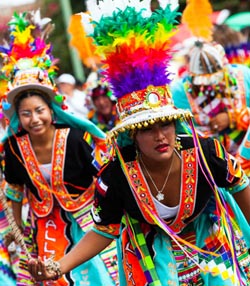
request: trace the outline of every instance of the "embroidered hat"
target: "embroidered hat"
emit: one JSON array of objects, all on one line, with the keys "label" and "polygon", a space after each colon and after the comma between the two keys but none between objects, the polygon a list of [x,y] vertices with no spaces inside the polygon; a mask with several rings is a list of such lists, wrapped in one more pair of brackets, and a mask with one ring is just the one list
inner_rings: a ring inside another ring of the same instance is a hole
[{"label": "embroidered hat", "polygon": [[16,12],[8,24],[10,28],[10,39],[8,45],[0,47],[0,54],[3,58],[3,64],[2,71],[8,81],[8,87],[1,99],[1,105],[3,113],[10,119],[15,112],[14,103],[15,98],[25,90],[39,91],[45,93],[50,96],[51,100],[58,104],[64,109],[63,96],[58,93],[58,90],[54,82],[54,78],[56,74],[56,66],[54,65],[56,61],[53,57],[51,53],[52,48],[50,44],[46,44],[46,40],[53,27],[49,18],[45,18],[41,19],[39,10],[36,11],[20,13],[19,16]]},{"label": "embroidered hat", "polygon": [[99,83],[96,87],[92,89],[90,93],[90,98],[91,96],[92,100],[94,100],[101,96],[103,96],[107,97],[112,101],[116,101],[116,99],[113,95],[112,91],[110,89],[107,84]]},{"label": "embroidered hat", "polygon": [[196,41],[193,48],[192,47],[189,53],[189,71],[192,78],[192,83],[196,85],[215,85],[222,81],[224,77],[224,68],[226,63],[227,63],[224,50],[222,46],[218,44],[211,42],[210,43],[201,41]]},{"label": "embroidered hat", "polygon": [[[104,75],[117,99],[117,108],[120,118],[120,122],[108,133],[111,137],[116,136],[121,132],[150,125],[157,121],[162,121],[176,119],[187,119],[191,117],[190,111],[178,109],[174,106],[171,94],[168,86],[171,81],[168,69],[169,62],[171,58],[170,45],[170,38],[174,34],[174,30],[178,13],[167,4],[152,12],[150,8],[150,0],[141,1],[137,0],[129,1],[123,1],[113,0],[111,4],[109,0],[105,0],[96,5],[91,0],[87,4],[90,15],[83,13],[82,20],[85,30],[88,34],[92,36],[97,46],[96,52],[102,56],[105,70]],[[112,10],[107,9],[112,6]]]}]

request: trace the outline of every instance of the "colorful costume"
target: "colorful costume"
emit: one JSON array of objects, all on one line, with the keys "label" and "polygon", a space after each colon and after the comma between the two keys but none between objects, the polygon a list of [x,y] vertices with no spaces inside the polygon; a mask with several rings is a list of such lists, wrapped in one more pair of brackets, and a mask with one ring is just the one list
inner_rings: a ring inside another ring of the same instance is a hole
[{"label": "colorful costume", "polygon": [[88,115],[88,119],[100,128],[105,133],[111,130],[119,122],[119,118],[116,107],[116,99],[109,87],[107,83],[101,77],[100,72],[96,74],[96,78],[92,79],[95,74],[96,73],[92,73],[87,81],[85,85],[85,89],[94,106],[94,108],[90,111]]},{"label": "colorful costume", "polygon": [[[223,47],[217,43],[212,41],[213,27],[211,18],[212,10],[212,5],[206,0],[200,2],[196,0],[189,0],[183,12],[182,21],[189,29],[191,34],[196,38],[196,41],[190,50],[187,55],[189,59],[188,66],[188,74],[185,78],[174,83],[171,88],[175,105],[181,108],[187,108],[194,114],[194,121],[198,130],[204,135],[216,138],[225,146],[226,150],[236,156],[248,176],[250,176],[249,127],[250,115],[250,71],[247,66],[228,64],[228,62],[232,63]],[[210,120],[222,113],[227,113],[229,122],[228,126],[219,132],[210,126]]]},{"label": "colorful costume", "polygon": [[[130,177],[125,174],[117,158],[104,169],[98,182],[93,214],[96,232],[107,236],[111,235],[115,237],[120,236],[120,257],[124,257],[120,264],[120,285],[168,285],[204,285],[208,286],[221,285],[236,285],[230,280],[232,261],[232,256],[228,251],[228,247],[221,236],[220,240],[218,229],[221,219],[216,211],[213,193],[198,163],[197,153],[194,147],[192,138],[184,136],[180,139],[183,147],[181,152],[182,164],[182,183],[180,191],[182,195],[177,216],[166,221],[170,229],[178,233],[180,237],[206,251],[213,252],[216,248],[217,257],[189,249],[192,259],[186,255],[178,245],[155,221],[161,219],[155,203],[144,177],[137,159],[135,148],[132,144],[120,150]],[[240,169],[234,158],[225,152],[217,141],[202,139],[201,144],[210,168],[218,186],[224,188],[224,198],[227,202],[228,210],[236,214],[234,228],[235,233],[234,240],[241,271],[243,283],[250,283],[250,259],[247,251],[250,246],[250,232],[249,226],[238,207],[233,201],[232,194],[244,188],[249,182]],[[198,263],[204,267],[213,264],[212,268],[219,268],[221,272],[214,275],[210,273],[203,273],[196,264]],[[236,222],[241,225],[242,233],[238,228]],[[241,173],[240,178],[235,173]],[[152,214],[147,213],[147,207]],[[234,165],[234,171],[230,166]],[[188,249],[188,245],[184,246]]]},{"label": "colorful costume", "polygon": [[13,258],[15,259],[10,259],[12,258],[5,244],[4,240],[4,236],[10,231],[8,221],[6,220],[5,213],[2,207],[1,202],[0,204],[0,230],[1,228],[0,237],[0,286],[4,286],[9,285],[7,286],[12,286],[16,285],[16,274],[15,272],[16,268],[16,264],[18,264],[18,260],[14,253]]},{"label": "colorful costume", "polygon": [[248,128],[243,140],[240,146],[239,147],[237,157],[242,167],[248,176],[249,178],[250,176],[250,170],[249,155],[250,137],[250,128]]},{"label": "colorful costume", "polygon": [[[176,81],[171,85],[171,90],[175,104],[179,108],[190,109],[194,116],[194,121],[198,130],[205,136],[212,136],[216,138],[225,146],[226,150],[236,156],[240,161],[245,172],[250,176],[250,168],[249,135],[246,135],[250,132],[249,128],[250,112],[250,69],[241,65],[228,65],[225,74],[225,78],[218,85],[213,85],[203,86],[203,92],[200,92],[198,96],[193,92],[192,77],[191,75]],[[231,117],[231,123],[229,128],[216,133],[209,127],[209,119],[222,112],[228,112]],[[225,89],[226,83],[226,93],[219,88]]]},{"label": "colorful costume", "polygon": [[[84,139],[83,132],[76,129],[62,128],[57,128],[55,137],[52,163],[50,167],[41,165],[38,163],[27,134],[20,134],[9,138],[5,145],[6,159],[6,180],[8,183],[7,192],[7,196],[14,201],[21,201],[24,185],[28,190],[28,196],[30,204],[29,226],[25,230],[26,242],[29,247],[29,251],[36,255],[47,259],[53,255],[58,259],[71,249],[74,245],[88,230],[92,224],[91,218],[89,212],[93,198],[93,177],[97,174],[99,166],[91,154],[93,151]],[[115,283],[108,274],[106,267],[116,261],[106,260],[106,265],[99,255],[63,277],[53,285],[82,285],[82,281],[99,285],[115,285]],[[29,285],[28,273],[19,273],[17,279],[19,285]],[[25,271],[26,260],[22,260],[20,265]]]}]

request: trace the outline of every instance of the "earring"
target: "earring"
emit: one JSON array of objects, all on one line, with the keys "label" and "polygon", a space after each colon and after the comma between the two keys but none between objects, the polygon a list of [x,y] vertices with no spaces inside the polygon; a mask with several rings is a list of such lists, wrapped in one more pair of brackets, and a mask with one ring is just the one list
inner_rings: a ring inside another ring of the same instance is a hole
[{"label": "earring", "polygon": [[181,141],[180,137],[176,136],[175,145],[174,143],[174,148],[178,149],[176,150],[181,150],[182,148]]},{"label": "earring", "polygon": [[23,129],[21,124],[19,122],[18,129],[18,133],[22,131]]},{"label": "earring", "polygon": [[136,161],[140,160],[139,159],[140,153],[140,151],[138,147],[137,143],[135,143],[136,155]]},{"label": "earring", "polygon": [[54,125],[56,124],[56,119],[53,113],[52,115],[52,119],[51,124]]}]

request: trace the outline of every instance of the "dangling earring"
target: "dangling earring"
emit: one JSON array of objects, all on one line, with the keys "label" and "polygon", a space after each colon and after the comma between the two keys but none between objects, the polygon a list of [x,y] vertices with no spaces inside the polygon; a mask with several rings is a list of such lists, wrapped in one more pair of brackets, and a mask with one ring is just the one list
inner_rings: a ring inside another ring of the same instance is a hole
[{"label": "dangling earring", "polygon": [[22,125],[19,123],[18,126],[18,133],[22,131],[23,129]]},{"label": "dangling earring", "polygon": [[182,149],[181,141],[180,137],[176,136],[175,144],[174,145],[174,149],[175,147],[178,151]]},{"label": "dangling earring", "polygon": [[56,124],[56,119],[54,115],[54,113],[52,113],[52,119],[51,124],[54,125]]},{"label": "dangling earring", "polygon": [[140,152],[137,142],[135,142],[136,156],[136,161],[138,161],[140,156]]}]

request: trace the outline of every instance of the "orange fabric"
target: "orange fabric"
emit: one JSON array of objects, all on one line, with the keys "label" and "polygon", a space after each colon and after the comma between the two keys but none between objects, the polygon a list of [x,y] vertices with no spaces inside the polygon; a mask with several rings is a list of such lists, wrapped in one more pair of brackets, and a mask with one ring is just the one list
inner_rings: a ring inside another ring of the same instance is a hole
[{"label": "orange fabric", "polygon": [[123,247],[122,253],[124,254],[123,261],[123,266],[126,278],[127,286],[135,286],[133,285],[142,286],[147,284],[147,282],[144,273],[141,267],[138,259],[131,244],[128,233],[125,228],[122,233],[122,239],[121,237],[122,245],[122,249]]},{"label": "orange fabric", "polygon": [[24,160],[26,169],[29,175],[38,191],[39,197],[44,199],[42,201],[38,200],[31,192],[29,195],[29,201],[32,209],[38,217],[45,217],[52,211],[53,205],[53,195],[56,197],[62,208],[68,211],[76,211],[80,209],[92,198],[94,191],[94,184],[93,184],[79,196],[76,199],[69,194],[64,184],[63,177],[64,158],[68,133],[70,129],[66,128],[64,129],[56,129],[55,134],[55,138],[53,147],[52,170],[51,179],[52,177],[52,189],[43,176],[29,139],[27,134],[21,137],[17,137],[17,142]]},{"label": "orange fabric", "polygon": [[[48,259],[54,255],[54,260],[57,260],[64,256],[65,253],[70,244],[65,235],[67,226],[67,222],[62,219],[60,212],[60,206],[54,207],[53,212],[44,218],[37,218],[37,231],[38,255],[44,260]],[[69,284],[63,277],[61,279],[57,280],[55,285],[66,286]],[[47,284],[50,285],[52,284]]]}]

